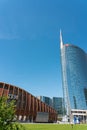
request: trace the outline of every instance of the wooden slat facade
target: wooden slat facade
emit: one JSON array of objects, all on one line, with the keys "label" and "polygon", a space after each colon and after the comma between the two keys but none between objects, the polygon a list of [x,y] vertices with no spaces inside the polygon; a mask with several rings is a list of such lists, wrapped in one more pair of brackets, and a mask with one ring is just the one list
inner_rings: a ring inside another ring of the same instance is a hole
[{"label": "wooden slat facade", "polygon": [[37,112],[48,112],[49,114],[49,122],[53,122],[57,120],[57,114],[55,110],[53,108],[42,102],[38,99],[28,92],[18,87],[8,84],[1,82],[0,83],[0,96],[8,96],[9,98],[9,100],[14,100],[12,99],[16,100],[16,115],[18,120],[23,121],[27,121],[31,122],[31,121],[35,122],[37,114]]}]

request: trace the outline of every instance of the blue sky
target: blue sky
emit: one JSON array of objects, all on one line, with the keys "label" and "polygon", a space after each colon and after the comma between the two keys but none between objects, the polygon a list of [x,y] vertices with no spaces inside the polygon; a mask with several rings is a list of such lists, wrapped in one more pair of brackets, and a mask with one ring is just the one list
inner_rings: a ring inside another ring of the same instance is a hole
[{"label": "blue sky", "polygon": [[0,0],[0,81],[8,83],[22,88],[26,90],[36,96],[42,95],[50,97],[58,96],[62,96],[61,69],[60,58],[59,39],[59,35],[60,27],[62,30],[64,43],[71,43],[76,45],[80,47],[86,51],[87,52],[87,17],[87,4],[86,0],[31,0]]}]

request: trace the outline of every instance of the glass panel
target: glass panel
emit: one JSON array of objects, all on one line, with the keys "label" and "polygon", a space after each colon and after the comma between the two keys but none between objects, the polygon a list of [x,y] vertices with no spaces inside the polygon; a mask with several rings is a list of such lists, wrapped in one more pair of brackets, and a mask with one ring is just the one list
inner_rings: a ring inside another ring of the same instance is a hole
[{"label": "glass panel", "polygon": [[8,86],[6,85],[5,84],[4,89],[8,89]]},{"label": "glass panel", "polygon": [[0,84],[0,88],[3,88],[3,84]]}]

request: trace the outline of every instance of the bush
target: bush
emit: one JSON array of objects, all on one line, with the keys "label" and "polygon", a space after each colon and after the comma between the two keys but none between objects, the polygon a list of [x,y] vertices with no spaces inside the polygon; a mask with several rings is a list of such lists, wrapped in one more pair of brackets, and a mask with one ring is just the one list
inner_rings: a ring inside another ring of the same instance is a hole
[{"label": "bush", "polygon": [[6,97],[0,97],[0,130],[24,130],[24,127],[20,124],[16,122],[17,121],[13,119],[17,118],[15,116],[15,104],[14,106],[15,102],[13,100],[9,101]]}]

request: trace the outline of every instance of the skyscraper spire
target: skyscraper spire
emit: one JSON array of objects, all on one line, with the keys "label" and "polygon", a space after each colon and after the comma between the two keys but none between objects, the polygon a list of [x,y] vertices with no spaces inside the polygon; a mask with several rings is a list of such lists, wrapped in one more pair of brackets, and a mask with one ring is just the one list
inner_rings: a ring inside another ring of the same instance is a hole
[{"label": "skyscraper spire", "polygon": [[60,30],[60,50],[63,46],[62,34],[61,29]]}]

